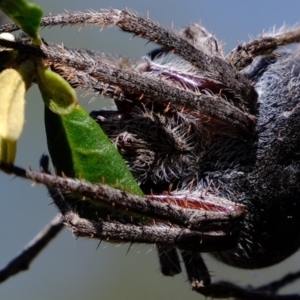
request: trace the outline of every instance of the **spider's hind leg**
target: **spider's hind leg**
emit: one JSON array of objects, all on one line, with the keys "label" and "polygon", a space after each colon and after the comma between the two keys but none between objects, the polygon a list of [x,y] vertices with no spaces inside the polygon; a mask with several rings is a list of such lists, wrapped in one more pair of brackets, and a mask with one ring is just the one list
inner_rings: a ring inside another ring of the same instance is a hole
[{"label": "spider's hind leg", "polygon": [[[206,53],[209,55],[216,55],[223,56],[223,50],[222,43],[214,36],[208,31],[200,24],[196,23],[190,23],[187,27],[180,30],[178,34],[187,41],[191,44],[197,49]],[[170,52],[170,49],[166,47],[160,47],[162,48],[157,48],[149,52],[148,55],[150,58],[152,60]]]},{"label": "spider's hind leg", "polygon": [[211,281],[209,272],[205,263],[203,259],[199,253],[195,254],[190,253],[183,251],[182,250],[181,254],[185,267],[187,273],[188,279],[193,289],[197,290],[199,288],[204,288],[209,285],[210,285]]},{"label": "spider's hind leg", "polygon": [[161,273],[166,276],[173,276],[178,274],[181,273],[181,268],[179,259],[176,248],[171,248],[167,246],[163,245],[157,245],[157,248],[160,266]]},{"label": "spider's hind leg", "polygon": [[206,297],[210,297],[214,299],[225,298],[252,300],[299,300],[300,298],[299,294],[281,295],[277,294],[278,290],[297,280],[299,280],[300,272],[292,273],[285,276],[280,279],[257,288],[251,287],[253,286],[242,287],[228,281],[222,281],[211,283],[210,275],[202,256],[198,253],[191,253],[183,251],[181,253],[185,266],[188,278],[193,290]]},{"label": "spider's hind leg", "polygon": [[263,34],[258,38],[246,43],[239,45],[235,48],[227,55],[226,59],[235,69],[240,70],[245,68],[252,63],[254,58],[261,55],[267,55],[271,54],[279,47],[292,44],[293,43],[300,43],[300,27],[298,26],[289,30],[281,31],[269,34]]}]

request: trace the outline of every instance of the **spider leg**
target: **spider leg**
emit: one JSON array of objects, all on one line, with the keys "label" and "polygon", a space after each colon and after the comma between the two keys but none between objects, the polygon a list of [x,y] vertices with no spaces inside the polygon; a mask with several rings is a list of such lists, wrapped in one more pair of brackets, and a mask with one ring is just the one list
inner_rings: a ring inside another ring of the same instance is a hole
[{"label": "spider leg", "polygon": [[[133,33],[138,36],[161,45],[180,56],[203,72],[207,72],[211,78],[221,81],[227,86],[235,91],[238,96],[242,99],[247,99],[252,106],[255,104],[257,96],[253,87],[248,79],[238,72],[219,55],[216,55],[216,51],[210,51],[218,47],[211,47],[213,39],[209,38],[206,32],[201,26],[192,33],[192,40],[196,33],[202,37],[197,40],[206,40],[209,47],[199,47],[199,43],[190,42],[191,30],[184,32],[180,35],[165,29],[158,24],[150,20],[139,16],[127,10],[119,11],[121,10],[110,9],[99,13],[92,11],[85,13],[68,13],[55,16],[49,16],[42,19],[41,26],[53,26],[58,25],[62,26],[79,24],[83,25],[102,26],[116,25],[125,31]],[[0,32],[17,30],[18,28],[8,24],[1,27]],[[218,54],[221,52],[217,51]]]},{"label": "spider leg", "polygon": [[262,300],[281,300],[300,299],[300,295],[276,295],[277,290],[294,280],[299,279],[299,272],[283,278],[281,280],[275,281],[265,286],[257,288],[241,287],[230,282],[221,281],[221,282],[211,283],[210,275],[206,265],[202,257],[199,253],[194,253],[183,251],[180,252],[184,263],[188,278],[193,290],[207,297],[218,298],[229,298],[251,300],[255,299]]},{"label": "spider leg", "polygon": [[[174,275],[180,271],[180,267],[175,247],[181,250],[182,256],[190,283],[193,289],[203,295],[215,298],[225,298],[232,297],[238,299],[286,300],[291,299],[300,299],[299,295],[291,295],[279,296],[269,292],[269,290],[277,289],[300,276],[295,276],[290,280],[285,278],[281,281],[274,283],[275,287],[272,285],[255,289],[241,287],[229,282],[224,282],[210,283],[210,275],[200,253],[204,252],[225,251],[235,245],[236,241],[233,236],[219,235],[216,233],[210,232],[206,233],[193,231],[163,224],[155,224],[151,226],[124,224],[116,222],[108,222],[101,220],[90,220],[82,218],[68,205],[64,198],[62,193],[57,189],[50,188],[49,191],[54,201],[62,213],[64,221],[77,237],[86,237],[104,240],[111,242],[132,242],[139,243],[156,244],[159,249],[160,260],[163,273],[167,275]],[[162,256],[163,251],[168,256]]]},{"label": "spider leg", "polygon": [[254,58],[260,55],[266,55],[270,54],[278,48],[278,47],[300,42],[300,28],[296,26],[296,28],[282,32],[270,34],[263,34],[261,37],[247,43],[239,45],[228,54],[226,58],[227,61],[238,70],[241,70],[251,64]]},{"label": "spider leg", "polygon": [[70,74],[63,74],[64,65],[67,65],[94,78],[99,82],[103,82],[117,87],[117,91],[121,88],[122,94],[131,95],[130,99],[134,104],[149,100],[159,105],[163,105],[175,111],[182,111],[186,114],[190,114],[199,119],[200,123],[208,127],[211,131],[237,138],[250,136],[253,134],[254,120],[249,114],[242,111],[227,101],[220,94],[210,94],[193,92],[188,90],[184,90],[170,84],[166,81],[146,73],[141,74],[134,70],[117,67],[105,61],[96,61],[91,57],[81,55],[71,50],[61,49],[60,51],[56,48],[44,47],[43,51],[55,69],[59,69],[59,73],[68,80]]},{"label": "spider leg", "polygon": [[[75,212],[65,200],[64,194],[59,189],[49,189],[49,193],[62,214],[65,225],[70,228],[76,237],[84,237],[104,240],[108,242],[123,242],[140,243],[161,245],[163,247],[175,247],[186,251],[201,252],[207,252],[225,250],[232,248],[236,243],[236,237],[217,232],[207,233],[199,232],[172,226],[164,223],[160,223],[146,226],[142,225],[123,224],[119,222],[108,222],[101,219],[93,220],[82,218]],[[171,271],[169,265],[166,271]],[[171,263],[170,258],[167,263]]]},{"label": "spider leg", "polygon": [[149,99],[153,102],[170,108],[175,111],[181,111],[187,114],[191,114],[198,118],[201,125],[206,126],[209,130],[218,134],[224,134],[236,138],[246,138],[253,135],[255,120],[250,114],[242,111],[227,101],[220,94],[212,94],[192,92],[188,90],[184,90],[170,84],[164,80],[148,74],[143,74],[143,76],[134,70],[119,67],[105,61],[95,61],[92,57],[73,50],[56,47],[49,47],[43,46],[42,49],[36,48],[16,42],[12,42],[5,40],[0,40],[0,45],[6,47],[17,49],[24,53],[47,58],[54,69],[61,69],[60,73],[68,80],[72,82],[72,73],[62,74],[65,64],[77,70],[76,72],[83,73],[95,78],[97,82],[101,82],[116,86],[118,91],[120,87],[124,94],[129,94],[136,101],[144,99]]},{"label": "spider leg", "polygon": [[[228,232],[233,235],[233,228],[243,219],[245,212],[244,206],[232,203],[228,200],[213,196],[208,194],[203,197],[198,197],[200,202],[203,198],[207,202],[220,203],[221,205],[208,211],[196,209],[186,208],[179,205],[175,205],[169,202],[170,196],[168,196],[166,201],[155,201],[155,196],[149,196],[148,199],[127,193],[103,184],[94,185],[84,181],[56,176],[38,172],[23,169],[12,165],[7,165],[1,162],[0,168],[6,172],[16,175],[20,177],[29,179],[37,183],[43,184],[49,188],[71,193],[77,197],[84,199],[91,199],[95,203],[108,205],[113,208],[131,212],[157,219],[164,220],[173,224],[194,230],[199,230],[203,233],[208,232],[213,232],[212,237],[213,241],[217,237],[225,236]],[[223,202],[225,211],[220,211]],[[229,202],[233,206],[226,208]],[[182,196],[180,196],[178,201],[182,201]],[[191,204],[193,206],[193,198]]]},{"label": "spider leg", "polygon": [[[183,250],[201,252],[222,251],[230,249],[236,245],[237,236],[231,227],[229,226],[228,231],[223,230],[223,222],[226,229],[234,220],[233,215],[226,213],[222,214],[214,212],[202,212],[198,215],[199,211],[191,209],[182,209],[181,207],[156,201],[151,201],[108,187],[109,191],[117,194],[107,194],[103,189],[97,192],[90,190],[92,185],[83,182],[36,172],[26,170],[11,165],[9,166],[2,163],[0,167],[3,170],[24,178],[30,179],[37,183],[41,183],[47,186],[54,201],[62,213],[67,224],[74,231],[75,235],[114,241],[132,242],[152,244],[162,244],[176,247]],[[97,217],[91,219],[81,218],[78,213],[74,212],[69,203],[65,199],[64,193],[68,191],[75,195],[80,195],[94,200],[94,196],[90,194],[103,194],[102,198],[110,201],[114,208],[122,209],[118,204],[118,196],[120,199],[119,205],[123,202],[122,206],[127,213],[130,214],[134,198],[137,200],[136,205],[137,212],[154,218],[158,220],[167,220],[167,222],[159,221],[152,225],[141,225],[123,224],[119,222],[109,222]],[[243,207],[237,209],[235,218],[240,219],[243,215]],[[176,223],[184,225],[184,227],[176,227]],[[124,196],[134,197],[131,199],[124,199]],[[143,214],[147,205],[148,213]],[[94,186],[95,188],[105,186],[105,185]],[[194,231],[193,228],[199,228],[199,231]],[[216,224],[211,226],[215,218]],[[76,190],[76,182],[79,183]],[[169,220],[172,225],[169,225]],[[222,218],[224,222],[220,221]]]},{"label": "spider leg", "polygon": [[207,297],[216,298],[229,298],[251,300],[257,299],[258,300],[277,300],[300,299],[300,295],[287,295],[281,296],[277,295],[269,290],[267,285],[265,289],[257,288],[241,287],[230,282],[221,281],[221,282],[211,283],[210,275],[206,265],[202,258],[200,254],[182,251],[182,256],[185,266],[189,281],[191,285],[193,290]]},{"label": "spider leg", "polygon": [[178,254],[176,248],[171,248],[164,245],[157,245],[157,248],[159,260],[160,265],[161,273],[166,276],[173,276],[178,274],[181,272],[181,268]]},{"label": "spider leg", "polygon": [[150,20],[139,16],[127,10],[122,11],[113,9],[109,9],[100,13],[92,11],[87,13],[69,13],[46,17],[42,21],[42,26],[48,26],[61,25],[61,26],[78,24],[85,25],[98,25],[103,26],[116,25],[125,31],[133,33],[138,36],[162,45],[191,63],[202,71],[208,72],[212,78],[219,80],[229,87],[235,90],[238,95],[242,98],[251,101],[256,99],[256,94],[250,82],[233,68],[223,59],[217,56],[213,57],[207,53],[199,50],[192,45],[188,40],[173,32],[166,30],[158,24]]},{"label": "spider leg", "polygon": [[[169,257],[164,257],[164,262],[163,267],[165,272],[177,271],[174,267],[179,267],[178,256],[173,256],[176,247],[180,249],[187,273],[188,277],[193,289],[202,295],[215,298],[227,298],[232,297],[237,299],[280,300],[300,299],[300,295],[275,295],[276,291],[283,286],[299,278],[299,274],[293,275],[259,288],[243,288],[229,282],[224,282],[210,283],[210,276],[204,261],[199,253],[204,252],[225,251],[235,245],[236,241],[232,236],[220,235],[216,232],[204,233],[176,227],[161,223],[150,226],[124,224],[117,222],[108,222],[101,220],[92,220],[81,218],[70,206],[65,200],[64,196],[59,189],[49,188],[50,195],[61,212],[65,223],[73,232],[78,237],[85,237],[103,240],[110,242],[131,242],[153,244],[159,245],[161,255],[163,249],[170,249],[171,252]],[[35,172],[28,171],[15,167],[1,164],[2,169],[11,171],[19,176],[32,178]],[[44,159],[43,166],[48,174],[46,162]]]},{"label": "spider leg", "polygon": [[[209,32],[200,24],[196,23],[191,23],[185,28],[179,31],[178,35],[187,41],[191,44],[197,49],[201,51],[206,52],[211,55],[218,55],[223,58],[223,51],[222,44]],[[153,60],[156,58],[161,56],[166,53],[170,53],[170,49],[166,47],[162,47],[153,50],[147,54]]]},{"label": "spider leg", "polygon": [[210,297],[215,299],[220,298],[224,299],[225,298],[241,299],[248,300],[299,300],[300,298],[299,294],[283,295],[278,295],[267,292],[262,292],[257,289],[249,287],[241,287],[230,282],[221,281],[219,282],[213,283],[204,287],[202,286],[193,287],[193,291],[194,290],[203,295],[207,297]]},{"label": "spider leg", "polygon": [[251,300],[283,300],[300,299],[300,295],[277,295],[276,292],[281,288],[295,280],[299,279],[299,272],[286,276],[279,280],[258,288],[246,287],[241,287],[230,282],[222,281],[214,283],[211,283],[210,275],[205,263],[200,254],[187,252],[182,251],[182,256],[185,266],[187,272],[188,278],[193,290],[207,297],[216,298],[229,298]]},{"label": "spider leg", "polygon": [[198,254],[182,251],[181,253],[184,263],[185,267],[188,277],[188,279],[193,289],[197,290],[198,287],[202,288],[210,285],[211,283],[210,275],[206,265],[203,260],[203,259],[199,253]]}]

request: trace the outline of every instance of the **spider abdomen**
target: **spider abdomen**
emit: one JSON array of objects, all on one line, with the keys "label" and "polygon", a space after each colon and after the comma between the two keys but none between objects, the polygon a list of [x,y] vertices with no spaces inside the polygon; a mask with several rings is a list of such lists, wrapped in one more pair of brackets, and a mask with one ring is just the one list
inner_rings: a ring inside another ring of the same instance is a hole
[{"label": "spider abdomen", "polygon": [[[300,246],[299,228],[300,224],[300,98],[299,85],[300,61],[295,54],[282,55],[274,61],[269,61],[258,78],[254,78],[256,82],[256,89],[259,95],[258,105],[256,111],[257,122],[256,135],[254,139],[245,143],[244,147],[239,143],[235,142],[236,160],[230,162],[234,169],[240,172],[239,176],[229,178],[221,175],[219,179],[226,187],[227,194],[231,194],[231,200],[241,202],[246,205],[248,211],[243,226],[240,231],[239,245],[231,251],[217,255],[221,260],[232,265],[245,268],[259,268],[273,265],[285,259],[298,250]],[[224,166],[226,165],[226,155],[223,154],[222,159]],[[229,173],[229,167],[224,174]],[[234,148],[229,150],[234,152]]]}]

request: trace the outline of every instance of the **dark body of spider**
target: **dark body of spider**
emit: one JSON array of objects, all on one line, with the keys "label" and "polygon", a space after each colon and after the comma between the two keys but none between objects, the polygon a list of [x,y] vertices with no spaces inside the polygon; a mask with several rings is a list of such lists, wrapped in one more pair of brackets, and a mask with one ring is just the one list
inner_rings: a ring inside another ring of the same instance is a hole
[{"label": "dark body of spider", "polygon": [[[114,112],[99,111],[91,113],[119,150],[145,193],[157,194],[172,191],[175,199],[177,194],[206,193],[244,205],[246,209],[245,217],[237,227],[232,229],[232,235],[237,234],[236,243],[229,251],[227,245],[222,252],[222,244],[213,251],[214,256],[226,263],[238,267],[251,269],[271,266],[285,259],[300,248],[300,236],[297,232],[300,226],[300,107],[299,87],[300,60],[297,53],[278,53],[256,57],[248,67],[240,71],[254,87],[258,95],[257,103],[254,92],[249,99],[243,99],[225,84],[190,66],[184,72],[184,67],[180,68],[160,64],[148,59],[134,68],[142,75],[149,74],[176,88],[212,95],[219,95],[234,106],[256,118],[255,130],[251,126],[245,137],[236,133],[231,136],[230,129],[215,119],[207,119],[202,115],[183,106],[174,109],[171,104],[153,102],[150,96],[144,98],[138,94],[123,92],[124,99],[114,96],[118,110]],[[199,43],[205,43],[201,47],[218,55],[220,44],[201,27],[194,28],[192,24],[182,34],[197,46],[197,34],[200,34]],[[158,246],[162,272],[166,275],[173,275],[180,271],[177,255],[168,247]],[[202,292],[202,285],[206,286],[211,281],[207,278],[200,261],[199,273],[204,273],[197,277],[187,265],[194,264],[194,269],[198,268],[197,256],[181,254],[186,265],[189,279],[196,290]],[[168,48],[163,48],[154,54],[168,52]]]},{"label": "dark body of spider", "polygon": [[175,190],[208,190],[217,196],[246,205],[247,214],[239,229],[238,245],[229,251],[214,253],[218,258],[227,263],[241,268],[259,268],[273,265],[285,259],[300,248],[300,235],[296,234],[300,224],[300,122],[299,87],[300,59],[293,53],[284,53],[279,56],[258,57],[244,73],[251,81],[255,82],[255,88],[259,96],[253,114],[257,119],[255,134],[247,140],[234,139],[218,136],[211,142],[206,142],[197,130],[197,121],[162,111],[151,109],[139,109],[129,113],[118,113],[100,118],[106,111],[94,112],[92,114],[115,143],[145,192],[160,192],[171,184]]},{"label": "dark body of spider", "polygon": [[[214,198],[219,210],[225,212],[226,221],[232,222],[232,229],[217,227],[232,243],[220,242],[207,248],[217,258],[230,265],[248,269],[261,268],[273,265],[287,258],[300,248],[300,236],[298,232],[300,225],[300,96],[299,88],[300,60],[298,52],[274,52],[278,46],[300,41],[298,29],[273,36],[259,39],[234,49],[228,57],[224,58],[220,43],[201,26],[192,24],[185,30],[177,34],[167,32],[155,23],[137,16],[128,11],[107,10],[103,13],[69,14],[45,18],[42,24],[46,26],[85,23],[108,25],[114,24],[125,30],[159,43],[165,47],[151,53],[150,57],[173,51],[186,60],[189,64],[166,65],[159,63],[161,59],[148,59],[135,66],[128,66],[89,51],[73,51],[50,45],[43,53],[51,66],[75,87],[89,89],[96,93],[102,93],[114,99],[117,107],[117,111],[95,111],[90,114],[101,126],[118,149],[145,193],[165,196],[167,200],[176,202],[180,199],[198,198],[199,202]],[[186,266],[189,279],[195,289],[205,295],[216,297],[236,296],[241,294],[208,289],[211,280],[199,254],[190,249],[184,249],[182,256]],[[160,243],[158,247],[163,274],[173,275],[181,271],[175,248]],[[235,202],[246,209],[242,219],[236,224],[231,210]],[[80,237],[80,228],[69,221],[69,225]],[[109,240],[119,240],[117,235],[110,231]],[[218,199],[228,200],[219,205]],[[208,99],[213,106],[205,106]],[[207,217],[211,213],[207,207]],[[161,216],[157,214],[155,218],[159,220]],[[202,244],[202,238],[196,242]],[[174,100],[172,95],[179,95]]]},{"label": "dark body of spider", "polygon": [[[238,267],[251,269],[271,266],[287,258],[300,248],[300,236],[298,232],[300,225],[300,96],[299,88],[300,60],[297,53],[283,53],[278,56],[271,55],[256,58],[251,66],[243,72],[255,85],[258,96],[258,103],[252,111],[257,120],[254,135],[246,140],[234,139],[222,136],[215,136],[212,142],[206,142],[200,132],[197,132],[197,120],[187,121],[184,116],[147,108],[135,110],[129,113],[116,113],[101,119],[105,112],[101,111],[91,113],[116,145],[145,192],[160,193],[172,183],[172,188],[182,192],[207,190],[217,196],[245,205],[246,209],[245,219],[240,224],[236,246],[229,250],[214,252],[214,256],[226,263]],[[164,269],[162,260],[162,271],[168,273]]]},{"label": "dark body of spider", "polygon": [[[300,61],[298,53],[288,52],[260,56],[254,59],[251,65],[240,72],[251,81],[258,95],[257,105],[249,105],[251,114],[256,118],[255,130],[252,136],[245,139],[233,138],[209,132],[199,125],[202,121],[183,111],[169,111],[165,105],[160,106],[149,99],[140,104],[132,97],[134,105],[130,102],[115,101],[119,111],[111,112],[100,111],[91,113],[118,148],[145,193],[161,193],[172,189],[176,193],[188,193],[192,191],[206,191],[217,196],[245,206],[246,210],[245,218],[239,226],[236,245],[229,250],[213,252],[214,256],[226,263],[238,267],[250,269],[268,267],[286,259],[300,248],[300,236],[297,232],[300,225],[300,96],[299,87]],[[184,89],[198,90],[221,95],[234,104],[234,92],[204,76],[199,84],[197,77],[183,71],[161,66],[155,72],[155,58],[153,63],[148,61],[137,67],[141,73],[150,72],[169,83]],[[152,52],[156,55],[163,53],[165,48]],[[168,267],[165,271],[162,259],[162,271],[168,276]]]}]

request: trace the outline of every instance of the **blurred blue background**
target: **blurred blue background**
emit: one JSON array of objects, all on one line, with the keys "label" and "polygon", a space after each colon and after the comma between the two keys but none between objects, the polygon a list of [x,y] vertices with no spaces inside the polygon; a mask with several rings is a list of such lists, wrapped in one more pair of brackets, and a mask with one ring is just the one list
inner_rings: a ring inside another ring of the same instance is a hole
[{"label": "blurred blue background", "polygon": [[[108,300],[121,298],[125,300],[144,299],[162,299],[167,300],[198,299],[202,297],[191,291],[184,272],[174,278],[165,278],[160,273],[156,252],[151,246],[133,245],[127,255],[128,245],[119,246],[103,243],[97,249],[97,242],[83,239],[75,240],[71,232],[66,230],[40,254],[31,266],[29,271],[17,275],[0,286],[0,298],[8,300],[41,299],[45,300],[56,299],[74,300],[81,299],[99,299]],[[92,0],[80,1],[54,0],[50,1],[36,0],[35,2],[43,7],[45,15],[50,13],[55,14],[68,10],[73,11],[97,10],[110,7],[121,9],[127,7],[146,16],[149,11],[150,17],[170,29],[173,23],[178,30],[191,22],[201,22],[225,44],[226,53],[231,50],[236,44],[258,35],[264,30],[270,30],[274,25],[278,28],[284,24],[293,25],[299,21],[300,2],[296,0],[292,1],[219,1],[209,0],[205,1],[195,0],[183,1],[157,0],[147,1],[129,0],[125,1],[107,0],[96,1]],[[0,267],[6,265],[56,213],[44,187],[36,186],[32,187],[30,182],[0,174],[0,193],[1,201],[0,224]],[[132,35],[124,33],[115,28],[109,28],[99,33],[99,27],[86,27],[78,33],[78,27],[44,29],[41,34],[46,40],[74,47],[84,47],[101,51],[114,53],[128,57],[140,57],[156,46],[138,38],[132,39]],[[19,146],[16,164],[38,170],[38,161],[42,153],[47,153],[43,123],[43,106],[37,88],[33,87],[27,95],[26,124]],[[298,270],[300,266],[300,255],[296,254],[288,260],[274,267],[256,271],[246,271],[230,268],[205,256],[213,279],[221,279],[232,280],[240,285],[251,283],[257,285],[279,278],[288,271]],[[87,96],[80,101],[89,111],[104,106],[109,108],[109,102],[98,99],[89,104],[91,97]],[[300,292],[296,284],[285,291]]]}]

